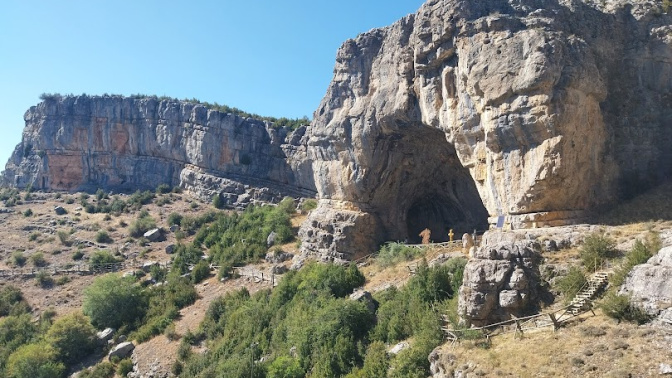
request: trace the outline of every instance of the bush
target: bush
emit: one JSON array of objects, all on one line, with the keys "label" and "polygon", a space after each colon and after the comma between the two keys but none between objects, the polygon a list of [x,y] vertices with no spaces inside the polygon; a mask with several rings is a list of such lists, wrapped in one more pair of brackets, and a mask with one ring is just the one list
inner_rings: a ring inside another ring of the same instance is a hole
[{"label": "bush", "polygon": [[558,280],[558,287],[560,291],[564,296],[566,301],[569,301],[574,298],[587,282],[586,276],[582,269],[576,266],[572,266],[568,272],[566,276]]},{"label": "bush", "polygon": [[113,240],[106,231],[100,230],[96,235],[95,239],[97,243],[99,243],[108,244],[113,242]]},{"label": "bush", "polygon": [[0,288],[0,317],[11,315],[19,315],[30,311],[30,308],[24,299],[20,289],[12,285],[8,285]]},{"label": "bush", "polygon": [[129,228],[129,232],[132,237],[143,237],[144,233],[152,229],[156,228],[156,224],[154,219],[148,215],[143,214],[131,224]]},{"label": "bush", "polygon": [[587,236],[579,252],[582,261],[587,270],[592,271],[596,270],[601,267],[606,259],[616,257],[615,241],[607,236],[603,233],[594,233],[588,236]]},{"label": "bush", "polygon": [[89,319],[78,313],[75,313],[65,316],[55,321],[47,332],[45,338],[56,350],[61,360],[71,366],[92,352],[95,346],[94,342],[96,333],[95,329],[91,325]]},{"label": "bush", "polygon": [[89,260],[90,264],[94,265],[111,264],[121,261],[115,257],[109,252],[105,250],[98,250],[91,255]]},{"label": "bush", "polygon": [[84,290],[83,309],[84,314],[90,317],[92,325],[98,329],[102,329],[107,327],[118,328],[124,325],[131,325],[138,320],[144,315],[147,301],[140,288],[132,283],[132,281],[124,279],[114,274],[97,277],[90,286]]},{"label": "bush", "polygon": [[101,362],[96,365],[92,368],[87,369],[81,372],[78,376],[78,378],[113,378],[115,372],[114,365],[109,362]]},{"label": "bush", "polygon": [[78,250],[74,252],[72,256],[72,259],[76,261],[80,260],[84,257],[84,253],[80,250]]},{"label": "bush", "polygon": [[21,251],[15,251],[12,255],[12,261],[15,266],[17,266],[22,267],[25,263],[27,259]]},{"label": "bush", "polygon": [[423,250],[421,249],[410,247],[402,243],[394,242],[389,242],[381,247],[376,257],[376,263],[383,267],[391,266],[403,261],[410,261],[423,255]]},{"label": "bush", "polygon": [[212,200],[212,204],[215,208],[220,209],[222,209],[224,205],[224,201],[221,195],[219,194],[217,194],[213,196]]},{"label": "bush", "polygon": [[134,365],[131,359],[127,358],[120,361],[117,367],[116,373],[121,377],[127,377],[128,373],[132,372],[133,371],[133,367]]},{"label": "bush", "polygon": [[620,287],[624,282],[627,276],[634,266],[645,263],[653,256],[657,243],[652,244],[648,242],[646,244],[641,242],[640,240],[636,240],[630,252],[626,255],[624,260],[620,267],[616,269],[610,280],[611,284],[615,287]]},{"label": "bush", "polygon": [[317,208],[317,201],[314,199],[306,199],[301,205],[301,209],[303,212],[307,212]]},{"label": "bush", "polygon": [[170,193],[172,188],[171,189],[170,185],[163,183],[165,184],[160,184],[156,189],[156,193],[159,194],[165,194]]},{"label": "bush", "polygon": [[35,252],[37,253],[33,253],[30,257],[31,261],[35,267],[43,267],[48,265],[48,263],[44,257],[44,254],[41,252]]},{"label": "bush", "polygon": [[50,288],[54,286],[54,280],[48,273],[44,271],[41,271],[36,274],[36,280],[39,286],[43,288]]},{"label": "bush", "polygon": [[24,217],[31,217],[33,214],[32,208],[31,210],[30,208],[28,209],[23,212]]},{"label": "bush", "polygon": [[619,295],[612,291],[611,291],[600,301],[599,306],[607,316],[611,317],[620,321],[623,320],[636,323],[641,325],[649,321],[651,318],[641,307],[633,303],[632,302],[630,297],[626,295]]},{"label": "bush", "polygon": [[170,213],[167,219],[167,222],[169,226],[176,225],[180,226],[183,216],[180,214],[175,212],[171,212],[173,213]]},{"label": "bush", "polygon": [[209,277],[210,273],[210,266],[206,261],[202,260],[196,264],[193,269],[191,273],[192,281],[194,283],[198,283],[205,279]]},{"label": "bush", "polygon": [[15,378],[54,378],[63,377],[65,372],[65,366],[61,363],[57,361],[57,351],[49,344],[43,342],[38,344],[30,344],[22,346],[8,357],[6,373],[8,377]]}]

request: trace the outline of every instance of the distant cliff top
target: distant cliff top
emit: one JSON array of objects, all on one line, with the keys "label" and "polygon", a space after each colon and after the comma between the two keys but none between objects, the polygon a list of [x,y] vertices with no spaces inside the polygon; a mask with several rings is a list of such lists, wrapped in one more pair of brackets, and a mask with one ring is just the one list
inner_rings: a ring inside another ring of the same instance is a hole
[{"label": "distant cliff top", "polygon": [[159,101],[170,101],[204,106],[208,109],[216,110],[222,113],[230,113],[245,118],[251,118],[272,123],[274,128],[287,127],[293,130],[297,129],[298,127],[310,124],[311,120],[306,116],[299,118],[290,118],[282,117],[262,116],[254,113],[250,113],[237,108],[215,102],[211,103],[194,98],[188,99],[180,99],[167,96],[162,96],[142,94],[134,94],[127,96],[117,94],[89,95],[85,93],[81,95],[53,93],[42,93],[39,98],[43,101],[59,101],[65,98],[85,97],[92,98],[117,98],[122,99],[126,98],[137,99],[153,99]]}]

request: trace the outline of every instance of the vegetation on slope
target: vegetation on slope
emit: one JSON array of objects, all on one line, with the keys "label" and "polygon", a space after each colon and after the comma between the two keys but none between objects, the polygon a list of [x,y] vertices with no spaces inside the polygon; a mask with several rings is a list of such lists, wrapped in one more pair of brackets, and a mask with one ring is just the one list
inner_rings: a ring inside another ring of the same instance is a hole
[{"label": "vegetation on slope", "polygon": [[[425,263],[418,270],[418,274],[402,289],[391,288],[376,295],[377,308],[369,307],[365,301],[354,301],[346,298],[354,289],[364,283],[364,275],[353,265],[346,267],[329,264],[311,263],[298,272],[289,272],[277,288],[250,295],[245,289],[227,295],[212,303],[196,336],[182,341],[195,343],[204,338],[209,351],[202,355],[190,354],[187,349],[181,354],[182,360],[175,365],[183,377],[208,377],[224,371],[233,376],[301,377],[305,376],[322,377],[346,375],[350,377],[383,377],[387,375],[394,377],[426,376],[429,368],[427,354],[442,341],[439,315],[434,309],[447,302],[457,288],[450,285],[452,273],[449,267],[428,268]],[[411,338],[411,347],[396,356],[387,356],[384,345]]]}]

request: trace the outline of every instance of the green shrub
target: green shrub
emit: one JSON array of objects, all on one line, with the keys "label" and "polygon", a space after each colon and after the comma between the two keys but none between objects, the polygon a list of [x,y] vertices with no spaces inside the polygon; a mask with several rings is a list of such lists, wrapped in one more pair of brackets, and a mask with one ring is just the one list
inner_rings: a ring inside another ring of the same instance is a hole
[{"label": "green shrub", "polygon": [[30,257],[30,259],[32,263],[35,267],[43,267],[48,265],[48,263],[45,258],[43,253],[41,252],[34,252]]},{"label": "green shrub", "polygon": [[128,373],[132,372],[133,371],[133,367],[134,365],[131,359],[127,358],[120,361],[119,361],[116,372],[120,377],[127,377]]},{"label": "green shrub", "polygon": [[302,369],[298,359],[293,358],[286,356],[282,356],[277,358],[269,365],[267,377],[270,378],[301,378],[305,376],[305,371]]},{"label": "green shrub", "polygon": [[30,308],[24,298],[20,289],[12,285],[7,285],[0,288],[0,317],[11,315],[19,315],[30,311]]},{"label": "green shrub", "polygon": [[376,257],[376,263],[383,267],[391,266],[403,261],[409,261],[422,256],[424,252],[422,249],[414,248],[398,242],[390,242],[383,245],[380,249]]},{"label": "green shrub", "polygon": [[576,266],[572,266],[569,270],[566,276],[558,280],[558,288],[564,296],[566,301],[569,301],[574,298],[587,282],[586,276],[584,272],[581,268]]},{"label": "green shrub", "polygon": [[24,217],[31,217],[33,214],[32,208],[31,210],[30,208],[28,209],[23,212]]},{"label": "green shrub", "polygon": [[34,241],[38,239],[40,235],[40,233],[38,232],[34,232],[29,235],[29,241]]},{"label": "green shrub", "polygon": [[301,209],[302,211],[307,212],[317,208],[317,201],[314,199],[306,199],[301,205]]},{"label": "green shrub", "polygon": [[623,320],[636,323],[641,325],[652,319],[639,305],[633,304],[630,297],[626,295],[620,295],[610,290],[600,302],[599,306],[607,316],[611,317],[620,321]]},{"label": "green shrub", "polygon": [[53,323],[46,334],[45,338],[49,344],[55,348],[61,361],[71,366],[92,352],[95,346],[94,342],[96,333],[95,329],[91,325],[89,319],[78,313],[72,313],[57,320]]},{"label": "green shrub", "polygon": [[99,201],[108,198],[108,195],[103,189],[99,188],[96,192],[96,197]]},{"label": "green shrub", "polygon": [[21,251],[15,251],[12,255],[12,261],[15,266],[19,266],[20,267],[24,265],[27,259]]},{"label": "green shrub", "polygon": [[156,193],[159,194],[164,194],[169,193],[171,192],[171,188],[170,185],[163,183],[165,184],[160,184],[156,189]]},{"label": "green shrub", "polygon": [[78,250],[74,252],[72,256],[72,259],[76,261],[80,260],[84,257],[84,253],[80,250]]},{"label": "green shrub", "polygon": [[100,362],[93,367],[85,370],[81,372],[78,376],[78,378],[112,378],[115,373],[114,365],[109,362]]},{"label": "green shrub", "polygon": [[118,328],[124,325],[131,325],[144,316],[147,301],[140,288],[134,285],[131,280],[123,279],[117,275],[113,274],[101,276],[96,278],[92,284],[85,289],[82,309],[85,315],[89,316],[93,326],[99,329],[109,327]]},{"label": "green shrub", "polygon": [[210,268],[209,264],[205,261],[201,260],[194,266],[191,275],[193,283],[198,283],[205,279],[209,277],[210,273]]},{"label": "green shrub", "polygon": [[43,271],[39,271],[36,275],[36,280],[38,285],[43,288],[50,288],[54,286],[54,280],[47,272]]},{"label": "green shrub", "polygon": [[603,233],[593,233],[585,238],[584,242],[579,252],[583,264],[587,270],[592,271],[596,270],[601,267],[606,259],[616,257],[615,241],[607,236]]},{"label": "green shrub", "polygon": [[96,235],[95,239],[97,243],[100,243],[109,244],[113,242],[113,240],[106,231],[102,230],[96,234]]},{"label": "green shrub", "polygon": [[180,226],[183,216],[180,214],[175,212],[171,212],[173,213],[170,213],[167,219],[167,222],[169,226],[176,225]]},{"label": "green shrub", "polygon": [[109,252],[105,250],[98,250],[91,254],[89,261],[91,265],[114,264],[121,261],[115,257]]},{"label": "green shrub", "polygon": [[129,232],[132,237],[143,237],[144,233],[152,229],[156,228],[156,224],[154,219],[150,215],[141,214],[141,216],[132,223],[129,228]]},{"label": "green shrub", "polygon": [[626,254],[625,258],[620,267],[616,269],[609,282],[615,287],[620,287],[624,282],[627,276],[634,266],[647,262],[654,254],[653,250],[649,247],[649,243],[643,243],[639,240],[636,240],[630,252]]},{"label": "green shrub", "polygon": [[215,208],[220,209],[222,209],[224,206],[224,201],[221,195],[219,194],[217,194],[213,196],[212,200],[212,204]]},{"label": "green shrub", "polygon": [[49,344],[42,342],[37,344],[30,344],[22,346],[8,357],[6,373],[9,378],[54,378],[63,377],[65,372],[65,366],[61,363],[57,361],[57,351]]}]

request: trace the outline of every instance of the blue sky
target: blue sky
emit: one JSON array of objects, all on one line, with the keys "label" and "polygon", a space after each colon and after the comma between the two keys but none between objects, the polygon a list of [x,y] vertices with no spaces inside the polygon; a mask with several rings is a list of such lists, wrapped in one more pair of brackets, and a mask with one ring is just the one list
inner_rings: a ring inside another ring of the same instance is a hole
[{"label": "blue sky", "polygon": [[85,0],[52,1],[10,0],[4,2],[0,16],[0,127],[3,132],[0,141],[0,171],[21,138],[24,111],[39,102],[40,93],[134,94],[139,93],[198,99],[237,107],[248,112],[277,117],[310,117],[324,95],[332,74],[336,51],[344,41],[372,28],[385,26],[418,9],[423,0],[341,0],[337,1],[307,0],[184,1],[132,0],[99,1]]}]

